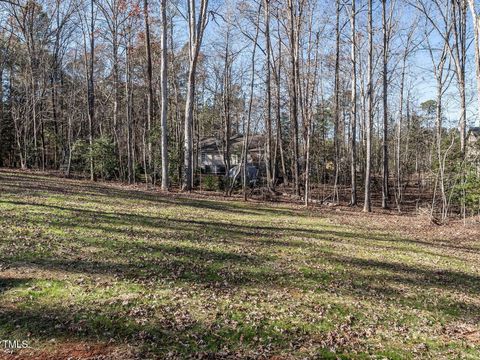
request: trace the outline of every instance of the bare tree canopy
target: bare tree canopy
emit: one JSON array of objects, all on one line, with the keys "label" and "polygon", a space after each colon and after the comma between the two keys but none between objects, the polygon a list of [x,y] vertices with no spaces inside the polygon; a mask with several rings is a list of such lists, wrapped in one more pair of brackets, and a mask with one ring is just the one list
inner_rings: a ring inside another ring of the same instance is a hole
[{"label": "bare tree canopy", "polygon": [[474,0],[354,0],[348,1],[288,0],[285,6],[274,0],[250,2],[231,0],[162,2],[111,0],[6,0],[0,2],[1,149],[0,160],[3,166],[62,171],[67,176],[87,174],[92,179],[112,179],[189,191],[203,188],[205,179],[214,176],[219,189],[231,196],[242,185],[246,198],[257,191],[274,197],[282,191],[307,204],[343,202],[355,207],[362,197],[364,210],[370,212],[373,204],[402,210],[410,202],[425,202],[443,217],[461,207],[465,212],[465,201],[454,196],[476,165],[471,148],[479,115],[480,94],[479,7]]}]

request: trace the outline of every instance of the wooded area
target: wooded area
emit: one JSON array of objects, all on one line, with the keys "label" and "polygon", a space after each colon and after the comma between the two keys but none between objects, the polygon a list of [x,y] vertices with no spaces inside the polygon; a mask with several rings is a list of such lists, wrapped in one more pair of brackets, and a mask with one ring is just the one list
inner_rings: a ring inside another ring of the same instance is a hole
[{"label": "wooded area", "polygon": [[[372,204],[401,211],[424,209],[441,222],[450,216],[473,216],[480,211],[479,143],[480,65],[480,9],[474,0],[328,0],[248,1],[226,0],[149,1],[129,0],[11,0],[0,2],[0,138],[0,166],[59,171],[67,176],[84,176],[94,179],[112,179],[168,189],[198,190],[206,182],[229,195],[242,188],[245,199],[253,193],[247,170],[250,165],[249,144],[254,135],[264,136],[259,165],[260,181],[254,185],[271,199],[280,191],[306,203],[363,205],[364,211],[371,212]],[[225,176],[212,179],[201,172],[202,140],[211,137],[219,140]],[[236,136],[243,136],[243,149],[238,153],[239,165],[233,173],[231,141]]]},{"label": "wooded area", "polygon": [[257,359],[261,360],[364,359],[480,359],[480,0],[0,0],[0,360]]}]

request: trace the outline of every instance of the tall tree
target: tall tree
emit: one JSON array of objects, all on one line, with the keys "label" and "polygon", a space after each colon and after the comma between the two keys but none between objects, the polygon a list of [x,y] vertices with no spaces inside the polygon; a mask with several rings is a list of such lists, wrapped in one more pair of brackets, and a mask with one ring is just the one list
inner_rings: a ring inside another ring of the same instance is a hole
[{"label": "tall tree", "polygon": [[389,204],[389,169],[388,146],[388,118],[389,114],[388,105],[388,85],[389,81],[388,78],[389,74],[388,69],[389,56],[392,25],[392,16],[395,0],[391,0],[389,14],[387,14],[387,0],[382,0],[382,20],[383,42],[382,46],[383,54],[383,69],[382,74],[383,96],[383,121],[382,166],[382,208],[388,208]]},{"label": "tall tree", "polygon": [[242,165],[242,181],[243,195],[244,201],[247,201],[247,190],[249,182],[249,172],[248,167],[249,149],[249,145],[251,126],[252,111],[254,98],[255,73],[256,63],[255,64],[256,56],[256,52],[258,45],[258,40],[260,28],[260,19],[262,4],[260,3],[257,14],[255,24],[256,28],[255,35],[253,39],[253,48],[251,58],[251,71],[249,89],[249,99],[246,117],[245,131],[243,144]]},{"label": "tall tree", "polygon": [[471,13],[473,25],[474,35],[474,42],[475,64],[476,77],[477,89],[477,115],[479,125],[480,123],[480,13],[477,9],[475,2],[475,0],[468,0],[469,8]]},{"label": "tall tree", "polygon": [[196,0],[187,0],[188,14],[189,46],[189,62],[185,110],[184,131],[184,164],[183,183],[182,190],[191,191],[193,187],[193,138],[192,134],[193,130],[193,117],[196,75],[198,59],[207,22],[207,18],[208,0],[200,0],[200,10],[198,18],[196,14]]},{"label": "tall tree", "polygon": [[290,47],[290,120],[292,131],[292,137],[293,149],[292,153],[294,188],[295,195],[300,196],[299,142],[299,127],[298,122],[299,118],[298,103],[299,63],[299,56],[300,50],[299,35],[301,24],[303,6],[303,2],[297,5],[297,0],[288,0],[287,4],[289,20],[288,23],[288,32]]},{"label": "tall tree", "polygon": [[162,172],[161,187],[163,191],[167,191],[169,185],[168,160],[168,130],[167,126],[168,108],[168,96],[167,79],[168,81],[167,66],[168,62],[167,55],[167,36],[168,28],[166,12],[167,3],[166,0],[160,0],[161,12],[161,22],[162,26],[161,39],[161,71],[160,75],[161,91],[161,109],[160,113],[161,131],[161,148]]},{"label": "tall tree", "polygon": [[[438,52],[437,45],[432,44],[428,36],[426,38],[427,47],[432,63],[433,72],[436,82],[436,99],[433,103],[435,110],[435,147],[438,165],[438,175],[434,190],[433,203],[435,205],[436,191],[438,185],[440,187],[442,210],[442,219],[446,218],[447,204],[447,195],[445,185],[445,164],[444,160],[446,155],[442,150],[443,118],[443,97],[446,90],[446,85],[450,80],[450,63],[448,62],[449,48],[449,44],[452,28],[449,24],[445,23],[440,36],[441,41],[440,46],[441,50]],[[432,206],[432,217],[435,207]]]},{"label": "tall tree", "polygon": [[466,139],[467,111],[466,98],[466,63],[467,41],[467,27],[466,25],[467,5],[465,0],[452,0],[452,25],[453,47],[449,45],[449,50],[454,62],[455,68],[455,72],[460,99],[460,117],[459,121],[460,143],[461,153],[465,155]]},{"label": "tall tree", "polygon": [[[402,152],[402,138],[403,132],[402,132],[404,112],[405,89],[405,85],[407,73],[407,62],[411,54],[414,50],[416,46],[413,43],[413,38],[416,31],[416,27],[412,26],[406,35],[403,51],[401,58],[399,93],[399,111],[397,125],[396,137],[395,166],[397,185],[395,195],[398,209],[400,210],[400,205],[402,201],[403,193],[402,189],[403,187],[403,170],[401,154]],[[416,24],[418,22],[418,18],[416,16],[413,20],[412,24]],[[407,111],[407,120],[408,118],[408,109]]]},{"label": "tall tree", "polygon": [[133,106],[133,96],[132,67],[132,54],[133,50],[132,39],[132,22],[129,22],[124,32],[125,34],[125,49],[126,47],[125,56],[125,98],[126,120],[127,146],[127,175],[128,183],[131,184],[135,183],[135,168],[134,164],[135,158],[134,153],[135,149],[134,145]]},{"label": "tall tree", "polygon": [[112,73],[111,77],[113,92],[111,107],[112,107],[113,133],[114,144],[117,150],[120,176],[125,179],[125,173],[123,163],[124,154],[120,124],[121,120],[120,107],[120,54],[119,56],[121,31],[128,19],[128,14],[126,10],[125,2],[118,0],[105,0],[96,2],[102,14],[108,31],[108,39],[111,44],[112,68]]},{"label": "tall tree", "polygon": [[357,124],[357,61],[356,20],[356,8],[355,4],[356,0],[352,0],[350,13],[351,31],[351,113],[350,111],[351,131],[350,138],[351,142],[350,147],[351,145],[351,196],[350,205],[355,206],[357,205],[357,162],[357,146],[356,142]]},{"label": "tall tree", "polygon": [[94,0],[90,0],[90,28],[89,32],[90,50],[88,73],[88,121],[89,135],[90,157],[89,155],[90,163],[90,178],[92,181],[95,180],[93,150],[94,128],[95,118],[95,100],[94,77],[95,49],[95,23]]},{"label": "tall tree", "polygon": [[266,71],[265,83],[266,87],[266,137],[266,166],[267,184],[270,190],[274,188],[275,180],[273,176],[274,173],[273,168],[274,164],[272,164],[272,123],[271,119],[272,115],[271,106],[272,102],[271,85],[271,50],[270,27],[270,0],[264,0],[264,11],[265,33],[265,43],[266,63],[265,67]]},{"label": "tall tree", "polygon": [[373,51],[373,19],[372,12],[373,14],[372,0],[368,0],[368,71],[368,88],[367,92],[368,98],[368,109],[366,123],[366,155],[365,178],[364,205],[363,212],[371,212],[371,169],[372,161],[371,157],[372,147],[372,143],[373,109]]},{"label": "tall tree", "polygon": [[341,11],[340,0],[336,0],[336,11],[335,34],[335,64],[334,87],[334,100],[335,104],[334,110],[335,112],[334,127],[334,181],[333,197],[335,203],[339,203],[339,194],[338,187],[340,167],[340,139],[339,141],[340,133],[340,13]]},{"label": "tall tree", "polygon": [[[148,162],[146,168],[148,167],[148,172],[145,168],[146,175],[150,177],[152,170],[152,126],[154,119],[154,98],[153,81],[152,58],[151,46],[150,31],[149,11],[148,4],[148,0],[144,0],[144,4],[143,8],[144,12],[145,41],[145,51],[147,66],[146,72],[147,74],[147,85],[148,89],[147,94],[147,127],[146,131],[147,143],[147,154]],[[148,183],[148,178],[144,180]]]}]

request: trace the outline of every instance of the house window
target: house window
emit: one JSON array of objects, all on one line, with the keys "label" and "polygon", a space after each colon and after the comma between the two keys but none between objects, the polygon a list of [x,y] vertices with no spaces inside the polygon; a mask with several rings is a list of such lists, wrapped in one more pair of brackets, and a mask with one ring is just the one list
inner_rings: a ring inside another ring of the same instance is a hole
[{"label": "house window", "polygon": [[204,152],[202,152],[201,155],[201,160],[202,164],[206,163],[207,161],[207,154]]}]

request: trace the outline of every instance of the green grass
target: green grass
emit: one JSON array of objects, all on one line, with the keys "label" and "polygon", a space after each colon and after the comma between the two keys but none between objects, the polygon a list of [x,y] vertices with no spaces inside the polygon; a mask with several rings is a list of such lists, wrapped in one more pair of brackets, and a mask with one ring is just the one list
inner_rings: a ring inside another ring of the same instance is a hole
[{"label": "green grass", "polygon": [[[255,358],[264,357],[344,359],[427,359],[480,358],[480,254],[477,241],[460,242],[453,238],[443,240],[414,238],[392,226],[384,230],[368,225],[376,219],[361,215],[313,212],[291,206],[170,196],[123,188],[117,186],[59,179],[31,174],[0,171],[0,339],[28,339],[34,351],[52,351],[52,340],[56,349],[74,342],[109,344],[109,351],[114,348],[125,349],[124,357],[157,358],[182,358],[199,355],[221,358]],[[357,216],[347,224],[341,221],[342,216]]]}]

